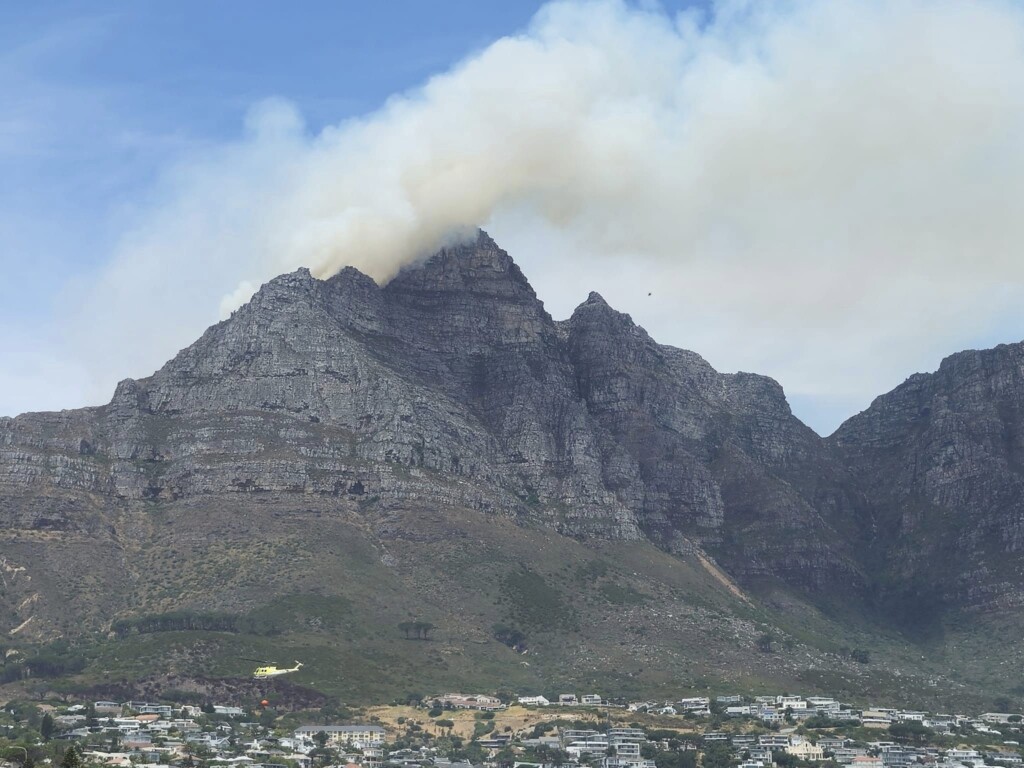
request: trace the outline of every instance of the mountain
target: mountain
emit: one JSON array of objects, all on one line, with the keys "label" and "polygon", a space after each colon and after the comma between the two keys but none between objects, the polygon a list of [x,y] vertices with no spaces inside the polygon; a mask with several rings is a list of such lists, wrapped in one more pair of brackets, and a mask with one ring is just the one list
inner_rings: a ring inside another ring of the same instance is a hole
[{"label": "mountain", "polygon": [[863,546],[877,565],[878,576],[906,617],[928,626],[947,612],[956,609],[990,613],[1019,610],[1024,604],[1024,390],[1024,344],[1013,344],[982,351],[966,351],[946,358],[936,373],[915,375],[841,426],[829,441],[843,455],[865,496]]},{"label": "mountain", "polygon": [[[351,267],[322,282],[303,270],[271,280],[243,307],[146,379],[122,381],[108,406],[0,420],[0,624],[16,646],[72,638],[83,651],[84,680],[157,668],[176,674],[195,666],[212,675],[242,674],[237,649],[321,658],[320,684],[356,696],[396,691],[400,681],[497,685],[599,682],[625,692],[710,680],[792,682],[856,690],[895,670],[933,680],[949,671],[948,658],[920,661],[919,648],[895,632],[913,626],[943,627],[947,616],[981,608],[1012,612],[1020,606],[1019,475],[1020,353],[1008,348],[951,358],[936,375],[914,378],[824,440],[793,416],[778,383],[753,373],[719,374],[697,354],[662,345],[593,292],[565,322],[554,321],[509,255],[481,231],[475,241],[445,249],[381,287]],[[494,624],[516,627],[529,638],[531,667],[495,639]],[[394,627],[412,617],[438,624],[438,643],[416,643],[399,636]],[[761,654],[754,641],[766,632],[785,640],[786,654]],[[868,670],[843,655],[859,644],[876,649],[876,663]],[[131,653],[91,640],[112,632]]]}]

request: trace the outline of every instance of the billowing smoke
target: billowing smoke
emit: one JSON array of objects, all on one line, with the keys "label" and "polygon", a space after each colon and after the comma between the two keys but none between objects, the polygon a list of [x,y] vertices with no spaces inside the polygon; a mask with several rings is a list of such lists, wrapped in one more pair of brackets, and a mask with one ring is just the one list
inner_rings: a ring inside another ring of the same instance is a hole
[{"label": "billowing smoke", "polygon": [[352,264],[383,282],[444,242],[482,224],[518,259],[556,315],[564,314],[593,287],[642,322],[661,340],[698,350],[721,368],[766,371],[816,408],[833,401],[851,409],[946,352],[999,332],[1018,333],[1024,326],[1006,315],[1020,305],[1024,260],[1024,14],[1001,0],[803,0],[717,3],[708,14],[670,15],[613,1],[552,3],[541,11],[526,32],[499,40],[414,92],[395,97],[375,113],[310,134],[297,110],[282,100],[256,105],[239,142],[189,158],[173,168],[85,301],[91,364],[104,398],[119,375],[145,375],[219,316],[242,304],[261,281],[304,265],[323,277]]}]

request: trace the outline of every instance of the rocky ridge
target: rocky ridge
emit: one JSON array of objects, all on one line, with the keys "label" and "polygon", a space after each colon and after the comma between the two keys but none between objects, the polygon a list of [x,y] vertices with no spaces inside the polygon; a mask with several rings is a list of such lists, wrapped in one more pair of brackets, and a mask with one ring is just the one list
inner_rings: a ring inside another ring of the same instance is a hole
[{"label": "rocky ridge", "polygon": [[[96,583],[125,587],[126,536],[156,509],[186,505],[197,514],[215,514],[220,504],[259,497],[356,515],[370,501],[382,509],[459,508],[492,514],[582,540],[650,541],[668,552],[704,555],[747,589],[783,587],[820,603],[856,604],[866,610],[913,605],[931,616],[949,608],[1021,605],[1021,407],[1024,391],[1021,345],[953,356],[934,374],[915,377],[823,440],[792,415],[780,385],[763,375],[718,373],[697,354],[659,344],[593,292],[566,321],[554,322],[510,256],[482,232],[475,241],[446,249],[382,287],[351,267],[322,282],[303,269],[271,280],[244,306],[146,379],[122,381],[107,406],[0,420],[0,532],[20,542],[20,560],[10,562],[4,602],[9,632],[34,615],[43,623],[59,609],[39,610],[40,580],[58,580],[90,561]],[[100,626],[125,604],[112,600],[94,602],[89,620]],[[30,587],[19,569],[30,555],[43,564]],[[950,556],[964,567],[937,576]],[[939,534],[969,523],[969,532],[953,537]]]},{"label": "rocky ridge", "polygon": [[844,456],[864,494],[863,546],[877,564],[882,584],[903,598],[900,608],[917,620],[927,620],[947,609],[1002,610],[1024,606],[1024,437],[1024,342],[981,351],[965,351],[946,358],[935,373],[914,375],[893,391],[876,399],[867,410],[844,423],[828,442]]}]

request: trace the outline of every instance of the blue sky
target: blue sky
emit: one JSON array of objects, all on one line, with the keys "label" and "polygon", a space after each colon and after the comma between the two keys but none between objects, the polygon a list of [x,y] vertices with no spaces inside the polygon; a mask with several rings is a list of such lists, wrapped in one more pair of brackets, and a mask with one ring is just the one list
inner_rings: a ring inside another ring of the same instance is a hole
[{"label": "blue sky", "polygon": [[[1024,199],[1024,9],[1003,0],[787,0],[692,2],[687,0],[423,1],[287,3],[223,0],[216,2],[48,2],[0,4],[0,326],[8,358],[0,369],[0,415],[102,403],[122,376],[145,377],[270,276],[303,264],[327,273],[349,262],[382,280],[418,256],[445,227],[485,226],[518,261],[555,317],[564,317],[595,289],[663,342],[695,350],[722,371],[753,370],[780,380],[796,413],[823,434],[916,371],[933,370],[947,353],[1024,338],[1023,220],[1014,201]],[[463,173],[472,194],[460,197],[448,181],[452,167]],[[352,231],[377,232],[376,240],[353,239]]]},{"label": "blue sky", "polygon": [[252,104],[270,96],[284,96],[298,105],[312,129],[373,110],[392,94],[409,89],[500,36],[522,28],[542,3],[512,0],[485,4],[471,0],[364,2],[304,2],[300,6],[279,2],[226,0],[222,2],[126,3],[122,2],[0,3],[0,78],[7,105],[0,108],[0,241],[0,258],[6,279],[0,282],[0,316],[14,322],[35,322],[52,312],[52,302],[61,300],[55,286],[71,275],[88,271],[107,255],[123,218],[140,196],[146,196],[160,170],[178,155],[237,136],[245,114]]}]

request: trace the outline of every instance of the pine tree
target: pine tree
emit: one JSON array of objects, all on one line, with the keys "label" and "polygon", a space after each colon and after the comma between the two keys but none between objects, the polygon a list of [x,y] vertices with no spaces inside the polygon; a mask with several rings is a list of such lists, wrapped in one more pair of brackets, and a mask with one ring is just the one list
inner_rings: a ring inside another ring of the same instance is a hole
[{"label": "pine tree", "polygon": [[82,760],[75,746],[71,745],[65,751],[60,766],[62,768],[82,768]]},{"label": "pine tree", "polygon": [[52,738],[55,728],[55,724],[54,719],[50,713],[45,713],[41,720],[40,727],[40,734],[43,741],[47,742]]}]

